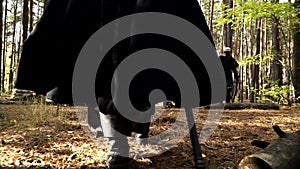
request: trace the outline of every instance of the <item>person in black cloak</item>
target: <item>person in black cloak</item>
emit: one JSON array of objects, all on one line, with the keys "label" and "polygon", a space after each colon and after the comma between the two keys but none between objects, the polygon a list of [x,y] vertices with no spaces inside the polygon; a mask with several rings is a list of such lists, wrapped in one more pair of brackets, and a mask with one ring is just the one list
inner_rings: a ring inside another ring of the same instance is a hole
[{"label": "person in black cloak", "polygon": [[226,93],[226,103],[230,103],[232,98],[233,82],[233,78],[232,74],[234,74],[234,78],[237,83],[239,83],[239,76],[237,68],[239,67],[239,65],[235,59],[231,56],[231,48],[229,47],[224,47],[224,49],[223,51],[225,55],[221,55],[220,58],[221,61],[224,68],[225,73],[227,90]]},{"label": "person in black cloak", "polygon": [[[18,89],[23,89],[35,91],[38,94],[46,95],[48,99],[52,100],[57,103],[67,103],[72,104],[72,76],[75,63],[80,51],[88,39],[99,29],[106,24],[114,20],[127,15],[142,12],[161,12],[174,15],[182,18],[190,22],[199,28],[208,38],[213,43],[211,35],[200,7],[197,0],[166,0],[160,1],[148,0],[53,0],[49,0],[43,14],[34,30],[24,42],[23,48],[15,82],[14,87]],[[150,34],[138,35],[127,38],[116,45],[107,53],[98,70],[95,82],[95,91],[100,111],[100,114],[94,111],[94,105],[87,104],[89,108],[89,123],[92,128],[98,128],[101,120],[104,135],[109,141],[109,153],[107,162],[108,168],[127,168],[129,160],[128,158],[129,148],[127,137],[133,132],[139,133],[138,137],[143,138],[148,137],[149,127],[149,123],[137,123],[127,119],[120,114],[117,110],[112,99],[111,88],[113,74],[116,68],[128,55],[142,49],[149,48],[161,48],[172,52],[184,60],[194,74],[199,87],[200,97],[201,102],[194,107],[210,104],[211,98],[211,87],[207,72],[196,54],[190,49],[179,41],[166,36]],[[149,110],[151,107],[148,97],[150,92],[154,89],[161,89],[165,94],[168,100],[174,101],[176,107],[181,107],[180,92],[179,88],[174,79],[168,74],[158,70],[157,69],[141,71],[132,81],[130,85],[129,96],[134,107],[138,110],[142,111]]]}]

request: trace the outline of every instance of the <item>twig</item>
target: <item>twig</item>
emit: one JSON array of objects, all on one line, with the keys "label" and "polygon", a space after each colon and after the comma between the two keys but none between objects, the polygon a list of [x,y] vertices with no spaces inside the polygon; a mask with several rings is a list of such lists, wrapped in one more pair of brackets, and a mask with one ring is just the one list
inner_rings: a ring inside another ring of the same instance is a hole
[{"label": "twig", "polygon": [[283,137],[287,134],[281,130],[279,126],[275,125],[274,127],[273,125],[273,129],[281,139]]},{"label": "twig", "polygon": [[199,143],[210,150],[218,150],[218,148],[215,148],[210,146],[205,143]]}]

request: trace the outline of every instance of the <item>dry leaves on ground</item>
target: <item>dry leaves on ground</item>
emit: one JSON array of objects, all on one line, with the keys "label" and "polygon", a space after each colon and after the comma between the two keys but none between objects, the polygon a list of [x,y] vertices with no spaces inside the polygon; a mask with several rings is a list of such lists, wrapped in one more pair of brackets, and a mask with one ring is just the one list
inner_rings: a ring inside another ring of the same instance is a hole
[{"label": "dry leaves on ground", "polygon": [[[96,139],[97,142],[87,134],[79,122],[74,107],[62,106],[57,112],[57,106],[40,104],[31,104],[17,105],[0,105],[0,168],[93,168],[105,168],[106,144],[105,139],[101,138]],[[218,126],[202,147],[203,153],[210,169],[236,168],[240,160],[245,156],[260,150],[249,143],[254,140],[259,140],[270,141],[275,140],[277,136],[272,129],[272,124],[277,124],[286,132],[292,132],[299,129],[299,110],[296,106],[295,108],[276,110],[259,110],[251,109],[230,111],[225,110]],[[145,158],[137,158],[131,163],[131,168],[170,169],[170,168],[183,169],[194,168],[191,142],[188,135],[176,145],[163,153],[157,155]],[[151,135],[156,135],[163,132],[171,127],[176,120],[178,113],[178,109],[169,109],[167,110],[160,110],[161,116],[151,124]],[[131,155],[138,157],[144,152],[153,153],[162,150],[160,146],[137,147],[132,139],[130,139],[131,149]],[[199,135],[207,116],[208,111],[203,109],[196,109],[197,114],[196,123]],[[171,140],[164,139],[161,143],[167,143]]]}]

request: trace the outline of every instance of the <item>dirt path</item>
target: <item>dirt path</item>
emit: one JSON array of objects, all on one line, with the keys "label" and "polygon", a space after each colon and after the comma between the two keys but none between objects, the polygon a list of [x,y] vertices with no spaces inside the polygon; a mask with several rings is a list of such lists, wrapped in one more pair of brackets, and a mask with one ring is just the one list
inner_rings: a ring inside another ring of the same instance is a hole
[{"label": "dirt path", "polygon": [[[105,168],[106,143],[103,138],[98,139],[98,144],[95,144],[86,133],[78,122],[74,107],[61,107],[57,113],[57,106],[35,104],[35,105],[28,104],[26,105],[0,105],[0,167],[6,168],[11,167],[29,168],[30,166],[34,168]],[[275,110],[257,110],[253,109],[245,110],[237,110],[233,111],[225,110],[218,126],[211,136],[205,143],[213,149],[202,146],[203,153],[210,169],[236,168],[240,160],[245,156],[260,150],[250,145],[251,141],[256,140],[272,141],[277,138],[276,134],[272,131],[272,125],[277,124],[286,132],[292,132],[300,129],[299,123],[300,119],[300,109],[296,107],[294,108]],[[189,137],[187,135],[177,146],[162,154],[147,158],[141,159],[137,159],[132,162],[132,168],[167,169],[173,168],[180,169],[189,169],[193,168],[193,160],[192,149]],[[151,136],[160,133],[169,128],[176,117],[177,110],[170,109],[151,125]],[[196,122],[199,134],[207,115],[207,110],[199,109]]]}]

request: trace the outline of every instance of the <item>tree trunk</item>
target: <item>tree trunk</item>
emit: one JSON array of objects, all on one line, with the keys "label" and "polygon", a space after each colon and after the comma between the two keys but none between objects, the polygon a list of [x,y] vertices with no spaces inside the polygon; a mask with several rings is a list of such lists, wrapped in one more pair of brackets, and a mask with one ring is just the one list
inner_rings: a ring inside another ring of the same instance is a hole
[{"label": "tree trunk", "polygon": [[[252,65],[253,72],[252,75],[251,86],[255,89],[251,91],[251,97],[250,101],[252,102],[256,102],[256,97],[259,92],[259,64],[255,63],[255,64]],[[256,50],[255,55],[259,55],[260,53],[260,47],[261,41],[260,43],[261,29],[261,19],[257,19],[256,22]],[[256,58],[256,63],[257,62],[257,60],[260,58]]]},{"label": "tree trunk", "polygon": [[[271,68],[272,68],[271,73],[271,80],[274,81],[278,81],[278,85],[281,86],[282,84],[283,78],[282,73],[283,75],[283,70],[281,62],[282,62],[282,53],[280,49],[280,45],[279,28],[279,20],[274,15],[273,19],[272,30],[272,46],[273,60]],[[274,4],[279,2],[279,0],[273,0],[273,2]]]},{"label": "tree trunk", "polygon": [[[227,23],[223,25],[223,44],[222,48],[223,50],[223,46],[229,47],[232,48],[232,31],[231,27],[232,23]],[[231,0],[223,0],[222,2],[226,7],[224,9],[226,14],[228,8],[232,8],[233,4],[233,1]]]},{"label": "tree trunk", "polygon": [[33,21],[34,12],[33,9],[34,5],[33,0],[29,0],[30,5],[29,3],[30,7],[29,11],[30,15],[29,13],[30,18],[29,22],[30,20],[29,25],[29,31],[30,33],[33,29],[33,23],[34,19]]},{"label": "tree trunk", "polygon": [[[232,48],[232,42],[233,44],[232,38],[233,36],[232,23],[228,23],[227,26],[227,38],[226,36],[227,41],[226,39],[227,42],[226,46],[228,46],[228,47]],[[229,8],[233,8],[233,0],[228,0],[228,4]]]},{"label": "tree trunk", "polygon": [[[22,37],[20,34],[19,36],[18,39],[19,37],[18,42],[18,46],[17,53],[16,62],[19,63],[21,53],[22,45]],[[21,34],[22,30],[22,27],[19,27],[19,31]]]},{"label": "tree trunk", "polygon": [[260,141],[253,141],[252,144],[264,149],[259,152],[248,156],[247,156],[240,161],[239,165],[239,169],[249,169],[247,168],[256,169],[300,169],[300,130],[296,132],[287,134],[282,131],[278,126],[274,126],[274,131],[281,137],[270,144],[271,143]]},{"label": "tree trunk", "polygon": [[[223,48],[225,45],[226,47],[228,43],[227,40],[228,40],[227,37],[227,32],[228,34],[227,28],[228,30],[227,24],[224,24],[223,27],[223,34],[222,38],[223,36],[223,41],[222,50],[223,52]],[[225,14],[228,6],[227,3],[227,1],[226,0],[222,0],[222,2],[226,7],[224,8]]]},{"label": "tree trunk", "polygon": [[23,41],[27,38],[28,34],[28,27],[29,17],[29,13],[28,0],[23,0],[23,14],[22,23],[23,29],[23,33],[22,38],[23,36]]},{"label": "tree trunk", "polygon": [[[254,74],[254,66],[250,61],[248,64],[248,74],[249,72],[248,79],[249,77],[248,82],[249,98],[250,102],[255,102],[255,94],[256,94],[253,90],[255,89]],[[253,22],[252,20],[248,31],[249,41],[247,45],[248,52],[248,56],[254,56],[253,48],[254,50],[255,48],[255,38],[256,30],[253,29],[256,29],[256,26],[252,26],[256,24],[251,23]]]},{"label": "tree trunk", "polygon": [[[300,102],[300,24],[296,24],[295,27],[293,37],[294,44],[293,53],[292,60],[293,58],[293,85],[295,89],[295,97],[297,100],[297,102]],[[295,0],[294,5],[295,8],[300,8],[300,0]],[[298,14],[299,20],[300,18],[300,14]]]},{"label": "tree trunk", "polygon": [[[257,56],[261,54],[261,18],[259,19],[257,19],[257,25],[256,23],[257,27],[256,40],[256,54],[255,52],[256,56]],[[254,77],[253,82],[254,80],[255,84],[254,86],[258,94],[260,92],[259,79],[260,66],[259,64],[255,64],[254,67]],[[261,58],[256,58],[256,60],[258,60]]]},{"label": "tree trunk", "polygon": [[[2,65],[1,63],[3,59],[2,58],[3,54],[2,56],[3,42],[3,35],[2,37],[3,33],[3,0],[0,0],[0,81],[2,80],[1,78],[2,72]],[[0,82],[0,92],[1,94],[2,83]]]},{"label": "tree trunk", "polygon": [[1,74],[2,72],[1,81],[1,88],[2,92],[5,92],[5,88],[4,84],[5,85],[4,81],[5,79],[6,61],[6,45],[7,37],[6,39],[7,25],[7,18],[8,4],[8,0],[5,0],[4,18],[4,23],[3,21],[4,26],[2,27],[4,27],[3,32],[4,37],[3,38],[3,43],[2,60],[2,70]]},{"label": "tree trunk", "polygon": [[213,0],[211,0],[211,5],[210,9],[211,13],[210,14],[210,20],[209,18],[210,24],[210,31],[213,36],[214,34],[213,27],[213,23],[214,9],[215,1]]},{"label": "tree trunk", "polygon": [[[11,54],[10,59],[9,76],[9,81],[8,83],[9,87],[8,89],[11,93],[12,87],[13,89],[13,84],[14,70],[13,70],[15,62],[16,48],[15,33],[16,35],[16,23],[17,22],[13,22],[12,39]],[[16,21],[17,19],[18,0],[15,0],[14,13],[14,20]]]}]

